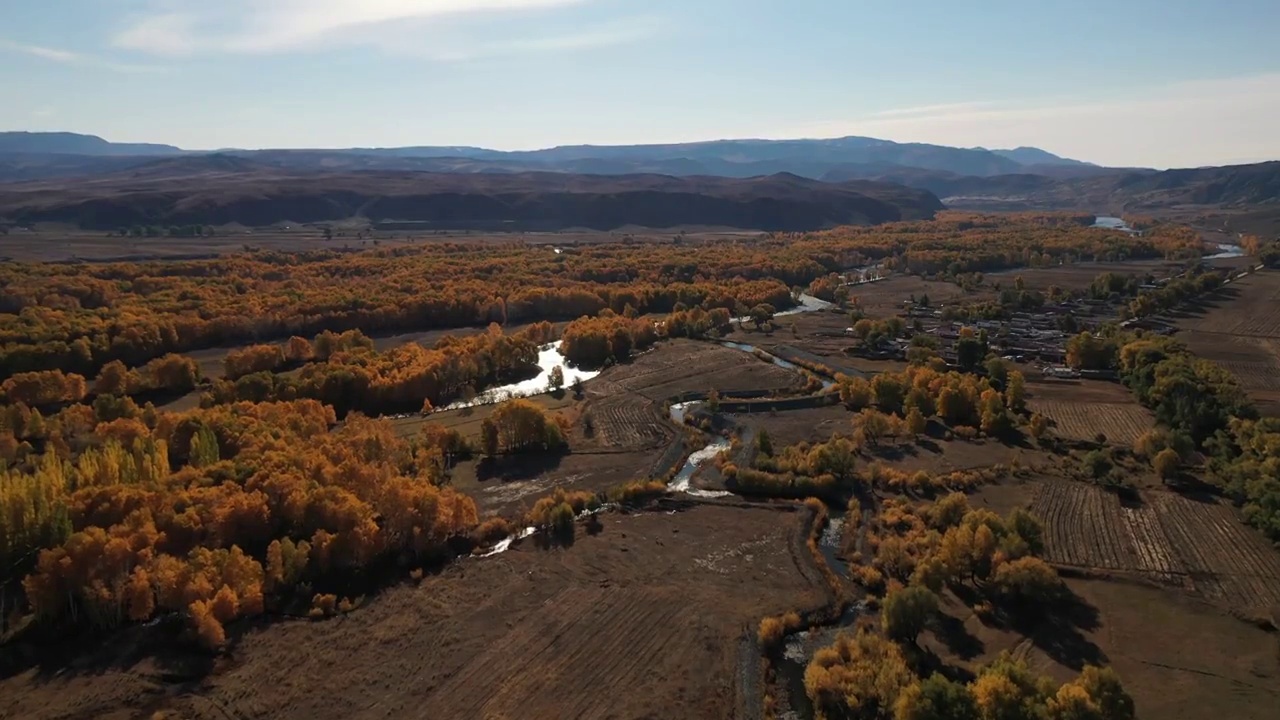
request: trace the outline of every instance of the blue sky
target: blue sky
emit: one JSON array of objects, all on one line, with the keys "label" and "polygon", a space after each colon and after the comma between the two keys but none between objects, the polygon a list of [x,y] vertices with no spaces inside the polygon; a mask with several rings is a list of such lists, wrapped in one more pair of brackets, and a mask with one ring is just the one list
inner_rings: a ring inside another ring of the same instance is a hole
[{"label": "blue sky", "polygon": [[852,134],[963,146],[1033,146],[1108,165],[1185,166],[1280,159],[1280,3],[1275,0],[1057,0],[1053,2],[990,0],[242,0],[0,0],[0,129],[65,130],[98,134],[113,140],[165,142],[189,148],[469,145],[514,149],[581,143],[673,142],[729,137],[825,137]]}]

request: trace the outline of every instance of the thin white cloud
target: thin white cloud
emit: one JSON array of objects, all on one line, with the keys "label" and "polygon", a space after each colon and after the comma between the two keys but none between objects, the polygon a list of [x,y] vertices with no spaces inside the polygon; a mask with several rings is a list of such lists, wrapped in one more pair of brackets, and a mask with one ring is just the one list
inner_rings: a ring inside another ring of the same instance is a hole
[{"label": "thin white cloud", "polygon": [[643,41],[657,35],[663,25],[655,18],[629,18],[624,21],[583,27],[573,32],[532,37],[519,37],[495,40],[485,39],[477,41],[465,36],[459,37],[451,33],[442,33],[423,44],[421,36],[415,36],[413,41],[402,46],[391,42],[386,46],[404,54],[417,55],[441,62],[459,62],[491,57],[530,54],[570,52],[624,45]]},{"label": "thin white cloud", "polygon": [[1063,155],[1113,166],[1182,167],[1280,159],[1280,135],[1274,131],[1276,117],[1280,117],[1280,72],[1250,76],[1185,82],[1139,89],[1126,95],[1106,98],[1065,97],[1003,103],[979,102],[881,112],[855,119],[821,121],[792,128],[786,134],[835,136],[852,134],[882,137],[904,142],[925,142],[957,146],[1010,147],[1029,144]]},{"label": "thin white cloud", "polygon": [[205,0],[152,0],[151,10],[130,20],[112,39],[118,47],[164,55],[185,55],[213,52],[256,54],[315,49],[326,44],[380,44],[378,30],[404,31],[407,27],[457,16],[541,10],[584,3],[590,0],[222,0],[216,3]]},{"label": "thin white cloud", "polygon": [[976,101],[958,103],[940,104],[883,110],[873,113],[868,117],[875,118],[934,116],[942,114],[951,114],[978,111],[996,106],[998,103]]},{"label": "thin white cloud", "polygon": [[159,69],[151,66],[120,63],[90,55],[60,49],[14,42],[0,38],[0,51],[21,54],[67,65],[73,65],[119,72],[154,72]]}]

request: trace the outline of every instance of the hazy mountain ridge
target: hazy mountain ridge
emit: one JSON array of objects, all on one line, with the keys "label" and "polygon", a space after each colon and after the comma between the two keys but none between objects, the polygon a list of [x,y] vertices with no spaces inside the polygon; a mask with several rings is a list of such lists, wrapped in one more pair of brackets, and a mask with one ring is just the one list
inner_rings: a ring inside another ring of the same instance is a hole
[{"label": "hazy mountain ridge", "polygon": [[[876,197],[883,198],[891,184],[906,192],[888,200],[911,208],[906,215],[933,204],[914,192],[942,198],[951,207],[998,210],[1065,209],[1115,213],[1187,206],[1238,208],[1274,205],[1280,192],[1280,163],[1159,171],[1137,168],[1108,168],[1061,157],[1036,148],[1021,147],[1010,150],[963,149],[853,137],[824,140],[727,140],[670,145],[568,146],[532,151],[505,152],[471,147],[421,147],[326,150],[229,150],[212,153],[190,152],[160,145],[113,145],[100,138],[65,134],[0,133],[0,147],[65,146],[68,141],[104,154],[88,155],[30,152],[0,152],[0,180],[15,183],[5,215],[11,222],[16,218],[63,218],[97,227],[109,227],[105,217],[120,218],[127,224],[196,217],[184,208],[210,192],[209,208],[222,208],[228,187],[240,183],[266,196],[254,202],[312,207],[296,198],[343,192],[378,198],[388,177],[415,178],[432,194],[462,189],[489,197],[513,177],[526,184],[518,192],[540,194],[543,202],[563,184],[579,187],[571,192],[605,194],[607,188],[699,195],[693,188],[716,186],[709,194],[719,197],[738,180],[759,191],[751,202],[763,202],[786,183],[805,182],[807,208],[785,222],[772,215],[762,219],[721,207],[704,221],[649,212],[644,219],[654,222],[733,225],[742,222],[787,229],[816,227],[833,222],[877,222],[893,218],[893,212],[867,205],[862,215],[843,204],[830,205],[831,192],[848,192],[850,181],[873,181]],[[77,198],[84,188],[98,188],[103,195],[133,189],[138,182],[154,184],[153,193],[182,188],[185,206],[169,207],[151,198],[147,211],[131,212],[135,199]],[[341,202],[325,210],[255,211],[245,216],[266,222],[329,217],[352,210]],[[12,198],[27,197],[34,187],[62,198],[63,210],[22,208]],[[581,221],[581,196],[571,202],[545,205],[543,212],[574,205],[564,223],[595,227]],[[531,224],[561,222],[493,206],[490,215],[508,215]],[[76,203],[105,203],[102,213],[66,209]],[[293,199],[283,200],[270,185],[278,180]],[[120,155],[121,148],[142,148],[151,155]],[[666,177],[668,187],[651,189],[653,177]],[[616,211],[600,222],[607,225],[628,214]],[[236,216],[239,211],[211,211],[210,217]],[[416,191],[396,190],[395,197],[413,196]]]},{"label": "hazy mountain ridge", "polygon": [[944,206],[932,193],[891,184],[862,181],[834,184],[783,174],[747,180],[700,176],[679,178],[663,175],[586,176],[563,173],[473,174],[401,172],[294,173],[235,157],[218,155],[171,159],[69,185],[61,182],[25,183],[0,187],[0,218],[19,225],[54,221],[102,231],[138,225],[232,224],[263,226],[286,222],[309,223],[339,221],[358,217],[374,222],[394,221],[420,223],[422,228],[546,231],[580,227],[603,231],[632,226],[654,227],[709,226],[764,230],[803,231],[845,224],[870,224],[931,217]]},{"label": "hazy mountain ridge", "polygon": [[[1021,155],[1062,165],[1080,164],[1034,148],[1021,148],[1017,151],[991,151],[980,148],[967,149],[919,143],[899,143],[862,136],[831,139],[770,140],[742,139],[673,144],[604,146],[578,145],[527,151],[502,151],[463,146],[281,150],[224,149],[216,154],[310,161],[335,166],[354,165],[387,170],[414,169],[414,162],[435,161],[428,170],[446,170],[448,164],[459,166],[478,161],[489,163],[488,172],[519,172],[533,170],[619,174],[642,172],[662,172],[672,174],[713,174],[731,177],[750,177],[786,171],[817,178],[837,166],[852,165],[911,167],[980,177],[1018,172],[1025,165],[1015,158]],[[82,155],[89,159],[104,156],[186,154],[196,152],[163,145],[114,144],[97,137],[62,133],[0,133],[0,155],[27,155],[26,175],[17,177],[0,174],[0,180],[36,179],[35,160],[37,155]],[[54,177],[72,163],[64,159],[52,164],[58,169],[47,176]],[[85,171],[93,173],[100,164],[86,158]]]}]

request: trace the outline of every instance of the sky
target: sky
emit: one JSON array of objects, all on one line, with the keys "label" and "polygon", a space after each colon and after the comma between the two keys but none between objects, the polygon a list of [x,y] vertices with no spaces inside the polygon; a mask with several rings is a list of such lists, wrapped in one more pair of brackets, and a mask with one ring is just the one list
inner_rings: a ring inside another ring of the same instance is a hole
[{"label": "sky", "polygon": [[463,145],[519,150],[567,144],[627,144],[745,137],[772,138],[862,136],[967,147],[1037,146],[1058,154],[1112,166],[1187,167],[1280,159],[1280,3],[1275,0],[1031,0],[187,0],[0,0],[0,129],[81,131],[121,142],[161,142],[190,149]]}]

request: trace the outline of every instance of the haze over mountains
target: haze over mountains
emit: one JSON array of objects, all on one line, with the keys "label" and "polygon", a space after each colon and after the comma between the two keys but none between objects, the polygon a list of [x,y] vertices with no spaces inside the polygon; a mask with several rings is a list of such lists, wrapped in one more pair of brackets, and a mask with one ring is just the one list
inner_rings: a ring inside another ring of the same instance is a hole
[{"label": "haze over mountains", "polygon": [[137,224],[246,224],[329,222],[355,217],[377,222],[406,221],[437,227],[520,229],[719,226],[774,230],[806,230],[838,224],[864,224],[925,217],[946,206],[982,209],[1069,209],[1111,213],[1189,206],[1240,207],[1274,204],[1280,192],[1280,163],[1170,171],[1100,167],[1029,146],[1010,149],[960,148],[855,137],[820,140],[725,140],[667,145],[567,146],[528,151],[436,146],[385,148],[190,151],[166,145],[112,143],[97,137],[67,133],[0,133],[0,223],[64,222],[99,230]]},{"label": "haze over mountains", "polygon": [[[817,179],[832,173],[864,175],[908,167],[977,177],[1030,171],[1074,168],[1082,170],[1097,167],[1031,147],[1008,150],[966,149],[918,143],[903,143],[860,137],[828,139],[778,140],[721,140],[681,144],[614,146],[565,146],[529,151],[501,151],[474,147],[428,146],[390,148],[219,150],[213,152],[251,158],[272,165],[313,169],[414,170],[442,172],[521,172],[537,170],[599,174],[656,173],[678,175],[717,175],[727,177],[751,177],[786,172]],[[62,176],[78,167],[67,156],[79,156],[82,170],[89,173],[130,166],[129,161],[104,162],[100,159],[133,157],[139,164],[149,158],[167,155],[202,155],[209,151],[188,151],[168,145],[111,143],[98,137],[65,133],[0,133],[0,159],[9,171],[0,180],[34,179]],[[14,167],[20,158],[29,176],[20,178]]]}]

